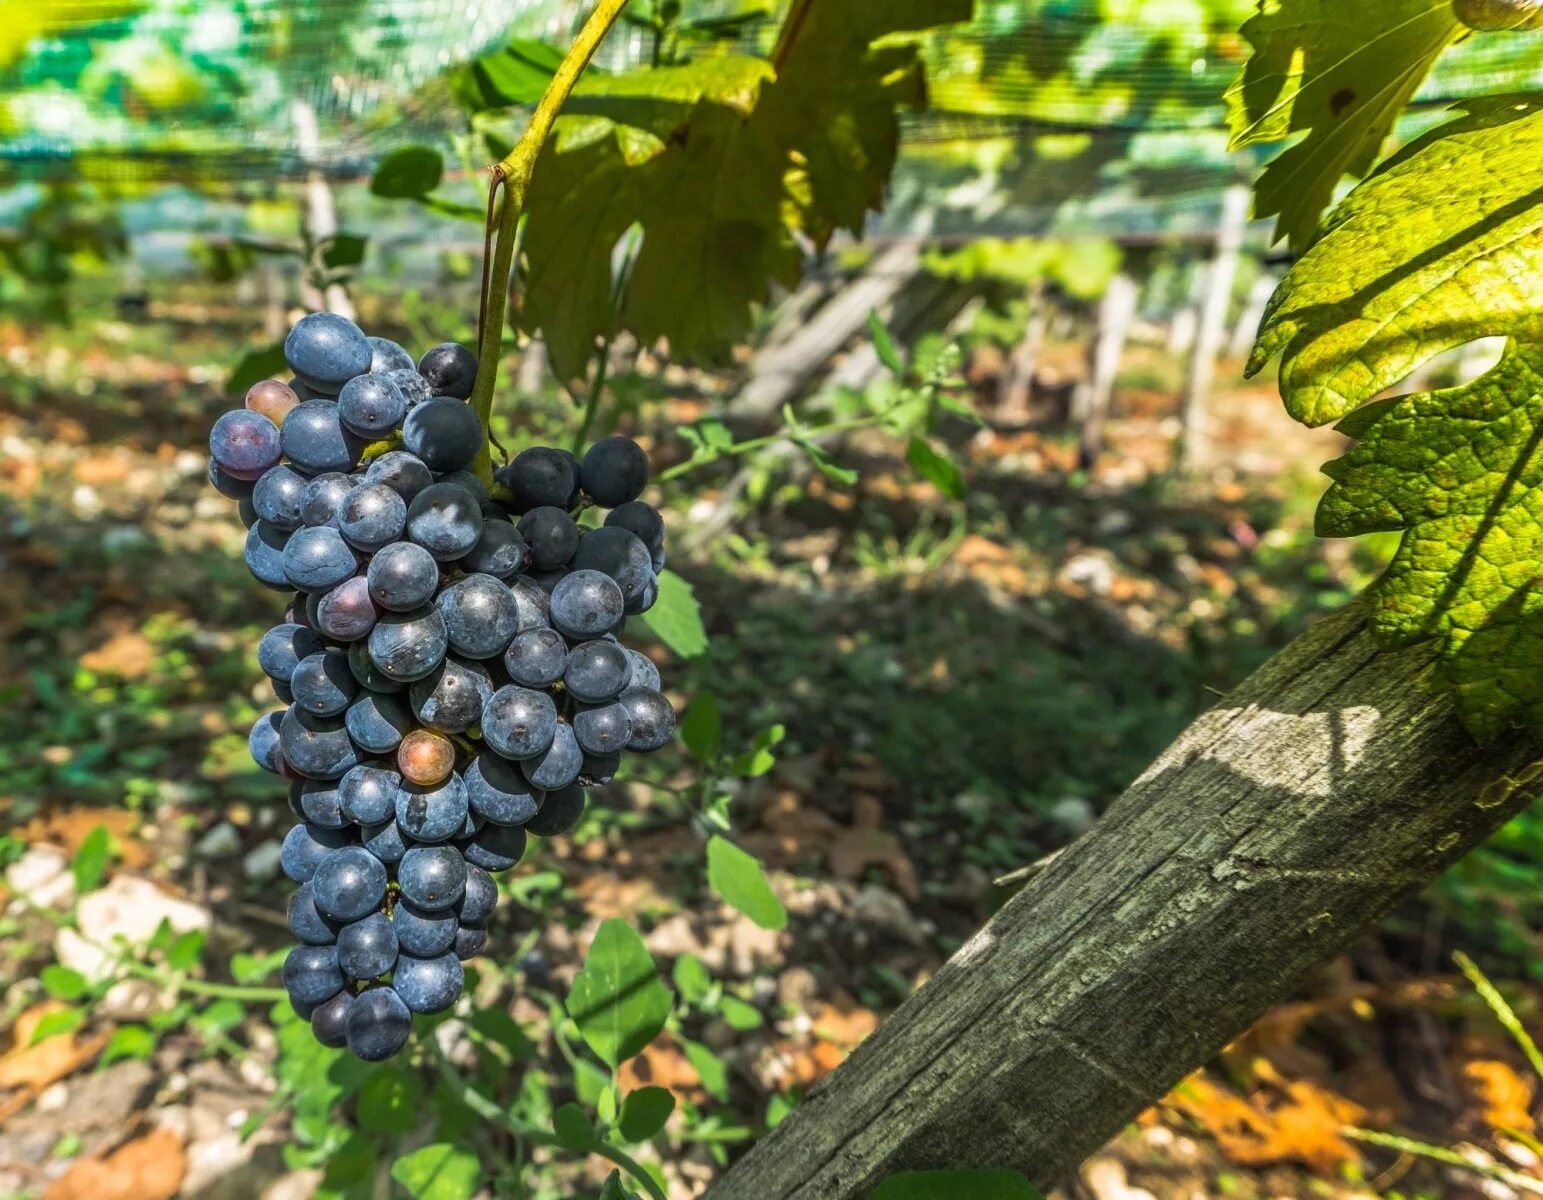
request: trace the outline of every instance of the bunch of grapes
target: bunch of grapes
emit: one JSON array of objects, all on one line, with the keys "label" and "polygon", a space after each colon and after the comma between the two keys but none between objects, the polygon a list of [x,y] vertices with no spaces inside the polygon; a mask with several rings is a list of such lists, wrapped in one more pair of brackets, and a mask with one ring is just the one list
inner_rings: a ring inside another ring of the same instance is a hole
[{"label": "bunch of grapes", "polygon": [[[283,621],[262,637],[257,659],[286,708],[263,716],[250,733],[251,752],[262,767],[291,780],[290,805],[298,821],[282,841],[282,870],[300,886],[289,901],[289,925],[298,942],[282,973],[290,998],[321,1041],[373,1061],[393,1056],[408,1039],[413,1014],[447,1010],[463,992],[463,961],[483,951],[497,892],[492,875],[519,862],[529,833],[550,836],[572,829],[586,808],[586,787],[609,782],[624,750],[653,751],[670,739],[676,720],[652,662],[619,642],[625,619],[653,605],[664,560],[664,525],[657,511],[639,499],[650,475],[646,454],[628,438],[605,437],[582,457],[544,446],[526,449],[497,473],[493,494],[470,469],[483,444],[483,428],[469,403],[477,360],[464,346],[446,342],[414,362],[403,348],[335,315],[318,312],[297,322],[284,344],[294,380],[256,383],[242,408],[221,415],[211,432],[211,483],[239,503],[248,531],[245,562],[261,583],[295,594]],[[583,529],[574,516],[591,505],[611,509],[602,525]]]}]

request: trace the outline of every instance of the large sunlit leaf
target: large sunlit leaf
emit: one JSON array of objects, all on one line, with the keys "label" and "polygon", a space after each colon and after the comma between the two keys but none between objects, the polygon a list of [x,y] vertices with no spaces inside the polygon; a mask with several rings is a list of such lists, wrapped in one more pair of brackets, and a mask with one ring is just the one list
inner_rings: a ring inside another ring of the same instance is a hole
[{"label": "large sunlit leaf", "polygon": [[1254,52],[1228,93],[1228,119],[1234,147],[1304,135],[1271,162],[1256,184],[1256,216],[1278,216],[1276,234],[1300,249],[1310,240],[1342,177],[1362,175],[1372,167],[1397,117],[1427,75],[1434,60],[1463,32],[1447,0],[1380,0],[1376,3],[1347,3],[1342,0],[1261,0],[1260,11],[1241,27]]},{"label": "large sunlit leaf", "polygon": [[1281,391],[1289,411],[1299,420],[1314,426],[1339,419],[1400,380],[1433,355],[1486,335],[1509,334],[1527,340],[1543,340],[1543,104],[1537,98],[1500,98],[1469,104],[1469,114],[1441,129],[1358,186],[1336,210],[1324,234],[1293,267],[1272,300],[1248,368],[1251,375],[1281,352]]},{"label": "large sunlit leaf", "polygon": [[788,919],[786,909],[767,881],[763,867],[759,860],[719,835],[713,835],[709,840],[707,850],[708,878],[710,886],[725,902],[764,929],[779,930],[785,928]]},{"label": "large sunlit leaf", "polygon": [[613,1068],[641,1051],[662,1029],[672,1007],[672,996],[660,979],[654,963],[638,933],[624,921],[612,917],[600,926],[587,954],[583,968],[574,979],[565,1007],[588,1045],[605,1062]]}]

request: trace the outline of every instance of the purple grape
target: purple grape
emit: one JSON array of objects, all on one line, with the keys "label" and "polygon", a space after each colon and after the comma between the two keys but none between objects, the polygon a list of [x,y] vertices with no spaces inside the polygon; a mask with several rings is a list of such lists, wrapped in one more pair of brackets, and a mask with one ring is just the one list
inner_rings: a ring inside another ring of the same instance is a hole
[{"label": "purple grape", "polygon": [[281,452],[280,430],[266,416],[244,409],[227,411],[214,423],[209,440],[212,461],[227,475],[242,480],[256,480],[266,471],[279,463]]},{"label": "purple grape", "polygon": [[346,1018],[346,1039],[349,1050],[363,1061],[374,1062],[388,1060],[403,1048],[411,1032],[411,1013],[400,997],[389,986],[379,986],[359,993]]},{"label": "purple grape", "polygon": [[309,598],[315,603],[314,628],[333,641],[347,643],[357,641],[367,636],[379,619],[380,612],[370,594],[367,579],[356,574],[329,591]]},{"label": "purple grape", "polygon": [[352,545],[365,552],[377,551],[400,537],[405,527],[407,511],[406,502],[391,488],[383,484],[365,484],[352,489],[337,508],[338,527],[343,537]]}]

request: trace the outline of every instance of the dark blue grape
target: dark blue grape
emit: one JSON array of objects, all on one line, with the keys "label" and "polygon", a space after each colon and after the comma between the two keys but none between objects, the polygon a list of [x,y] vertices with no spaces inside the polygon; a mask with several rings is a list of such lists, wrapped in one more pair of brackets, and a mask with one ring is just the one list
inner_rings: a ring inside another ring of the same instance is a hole
[{"label": "dark blue grape", "polygon": [[385,1061],[399,1052],[406,1043],[411,1031],[411,1013],[398,995],[389,986],[380,986],[360,992],[348,1014],[346,1025],[347,1048],[361,1060],[371,1062]]},{"label": "dark blue grape", "polygon": [[661,678],[657,666],[645,655],[635,650],[625,649],[632,666],[631,681],[630,686],[637,686],[660,690],[661,686]]},{"label": "dark blue grape", "polygon": [[369,654],[367,641],[362,640],[348,645],[348,657],[350,669],[362,687],[373,692],[385,694],[392,694],[404,692],[407,686],[405,682],[392,679],[380,671]]},{"label": "dark blue grape", "polygon": [[292,378],[284,383],[299,401],[331,398],[326,394],[315,390],[296,378]]},{"label": "dark blue grape", "polygon": [[344,988],[345,982],[338,964],[336,947],[331,945],[301,945],[293,948],[285,959],[282,974],[284,987],[292,999],[300,1003],[318,1005],[331,998]]},{"label": "dark blue grape", "polygon": [[632,500],[616,507],[606,515],[604,528],[620,527],[632,533],[641,540],[652,556],[663,552],[666,530],[662,516],[654,507],[640,500]]},{"label": "dark blue grape", "polygon": [[434,394],[426,380],[414,368],[388,372],[385,377],[397,386],[404,398],[408,410],[428,399]]},{"label": "dark blue grape", "polygon": [[303,943],[318,945],[327,945],[335,943],[340,926],[320,912],[315,905],[312,884],[306,881],[289,898],[287,913],[288,925],[292,934]]},{"label": "dark blue grape", "polygon": [[461,995],[464,984],[464,976],[460,961],[452,953],[429,959],[421,959],[405,954],[400,956],[391,983],[393,989],[412,1012],[426,1014],[437,1013],[450,1008]]},{"label": "dark blue grape", "polygon": [[337,511],[346,497],[358,484],[352,476],[339,471],[330,471],[316,476],[307,483],[302,499],[301,513],[304,523],[309,526],[337,526]]},{"label": "dark blue grape", "polygon": [[397,877],[402,896],[420,909],[428,911],[448,909],[463,896],[466,880],[466,861],[453,845],[414,846],[406,851],[398,867]]},{"label": "dark blue grape", "polygon": [[458,563],[465,571],[485,574],[504,581],[511,579],[525,569],[529,551],[515,527],[506,520],[485,520],[481,535],[476,545]]},{"label": "dark blue grape", "polygon": [[578,547],[580,536],[578,527],[571,516],[563,509],[551,506],[533,508],[522,516],[516,527],[519,534],[529,547],[532,567],[535,571],[550,571],[566,566]]},{"label": "dark blue grape", "polygon": [[345,726],[349,736],[360,749],[373,754],[385,754],[395,750],[407,732],[413,727],[412,716],[405,703],[395,696],[366,690],[357,696],[345,712]]},{"label": "dark blue grape", "polygon": [[564,678],[565,687],[575,699],[588,703],[598,703],[614,699],[629,685],[633,666],[625,650],[617,643],[605,640],[583,642],[574,648],[567,657]]},{"label": "dark blue grape", "polygon": [[364,847],[384,864],[391,865],[400,863],[410,846],[410,839],[405,839],[397,826],[394,817],[377,825],[363,827]]},{"label": "dark blue grape", "polygon": [[444,621],[450,646],[459,654],[472,659],[485,659],[502,655],[516,632],[519,616],[515,601],[506,585],[490,575],[471,574],[444,589],[434,602]]},{"label": "dark blue grape", "polygon": [[484,706],[493,693],[494,685],[486,667],[476,662],[463,662],[450,655],[440,667],[409,686],[409,699],[412,711],[426,727],[446,733],[462,733],[479,723]]},{"label": "dark blue grape", "polygon": [[474,410],[462,400],[442,395],[437,395],[414,406],[408,413],[402,425],[402,445],[437,473],[452,472],[468,466],[474,461],[485,440],[483,428]]},{"label": "dark blue grape", "polygon": [[570,569],[565,566],[546,571],[534,570],[530,571],[520,578],[528,581],[540,589],[549,597],[560,582],[568,576]]},{"label": "dark blue grape", "polygon": [[570,457],[560,450],[543,447],[531,447],[518,454],[511,463],[498,472],[496,478],[512,495],[512,509],[519,514],[545,506],[566,509],[577,486],[577,473]]},{"label": "dark blue grape", "polygon": [[504,666],[510,677],[517,684],[532,688],[543,688],[553,685],[563,678],[567,666],[568,646],[560,633],[550,628],[534,628],[519,634],[512,640],[504,656]]},{"label": "dark blue grape", "polygon": [[527,833],[524,827],[499,825],[489,822],[472,838],[456,843],[468,864],[489,871],[502,871],[512,868],[522,857],[527,844]]},{"label": "dark blue grape", "polygon": [[597,638],[611,630],[623,617],[624,603],[620,587],[608,576],[594,570],[581,570],[570,573],[554,587],[551,598],[551,623],[569,638],[587,639]]},{"label": "dark blue grape", "polygon": [[379,484],[389,487],[409,503],[424,489],[433,483],[432,473],[417,457],[404,451],[390,451],[371,462],[365,472],[364,484]]},{"label": "dark blue grape", "polygon": [[292,463],[308,473],[349,471],[359,463],[366,442],[343,427],[336,403],[326,400],[313,400],[301,404],[289,413],[280,432],[283,455]]},{"label": "dark blue grape", "polygon": [[529,820],[539,808],[542,798],[540,791],[533,789],[517,766],[494,753],[483,752],[477,755],[463,771],[463,780],[471,812],[496,824],[519,825]]},{"label": "dark blue grape", "polygon": [[337,937],[337,955],[339,967],[346,976],[356,980],[370,980],[385,975],[394,968],[398,957],[398,938],[391,920],[379,912],[373,912],[343,927]]},{"label": "dark blue grape", "polygon": [[605,786],[611,782],[620,766],[621,754],[617,752],[596,754],[585,752],[578,780],[583,786]]},{"label": "dark blue grape", "polygon": [[649,465],[647,455],[636,442],[622,436],[611,436],[600,440],[591,447],[582,460],[579,477],[582,490],[603,507],[614,508],[638,498],[649,480]]},{"label": "dark blue grape", "polygon": [[468,804],[466,788],[459,775],[453,772],[439,785],[425,786],[404,782],[397,795],[395,807],[396,822],[399,830],[416,841],[427,843],[443,842],[458,834],[467,816]]},{"label": "dark blue grape", "polygon": [[310,598],[315,601],[314,628],[332,640],[345,643],[357,641],[367,636],[379,619],[380,611],[370,594],[365,576],[353,576],[327,592]]},{"label": "dark blue grape", "polygon": [[298,778],[291,782],[287,795],[287,802],[289,810],[297,821],[306,821],[305,814],[300,804],[300,800],[304,783],[309,782]]},{"label": "dark blue grape", "polygon": [[485,928],[463,923],[457,930],[454,943],[454,954],[457,960],[464,962],[481,954],[487,945],[488,933]]},{"label": "dark blue grape", "polygon": [[284,570],[284,551],[292,534],[260,520],[249,528],[245,545],[245,563],[254,577],[269,587],[287,589],[289,585]]},{"label": "dark blue grape", "polygon": [[257,481],[252,493],[252,502],[260,518],[281,529],[293,531],[303,525],[302,502],[308,479],[290,466],[280,465],[264,473]]},{"label": "dark blue grape", "polygon": [[281,843],[281,866],[287,876],[295,882],[303,884],[309,881],[322,861],[333,851],[354,846],[353,832],[350,828],[333,829],[303,823],[292,826]]},{"label": "dark blue grape", "polygon": [[346,1030],[347,1020],[356,999],[355,994],[345,988],[330,999],[316,1006],[311,1014],[310,1019],[313,1034],[322,1045],[334,1048],[340,1048],[346,1045]]},{"label": "dark blue grape", "polygon": [[618,753],[626,747],[632,734],[631,720],[627,708],[615,701],[596,704],[580,704],[571,717],[574,736],[580,748],[587,755],[600,755]]},{"label": "dark blue grape", "polygon": [[444,659],[448,646],[444,623],[438,611],[427,605],[409,612],[384,614],[369,636],[367,643],[371,660],[388,677],[404,682],[420,679],[432,672]]},{"label": "dark blue grape", "polygon": [[211,460],[208,466],[208,480],[218,493],[230,499],[238,501],[251,498],[255,490],[255,481],[239,479],[225,472],[218,464]]},{"label": "dark blue grape", "polygon": [[249,498],[238,501],[238,517],[244,528],[250,530],[260,519],[253,501]]},{"label": "dark blue grape", "polygon": [[356,921],[378,908],[385,897],[387,882],[386,868],[379,859],[362,846],[350,845],[329,852],[318,865],[312,879],[313,894],[318,911],[335,920],[346,922]]},{"label": "dark blue grape", "polygon": [[370,763],[362,763],[351,769],[339,782],[338,788],[340,811],[351,821],[361,826],[381,824],[394,816],[396,794],[401,785],[401,778],[395,770]]},{"label": "dark blue grape", "polygon": [[435,475],[435,482],[452,483],[463,488],[477,500],[480,508],[484,511],[485,517],[489,507],[499,514],[499,519],[509,521],[508,514],[497,506],[491,504],[488,487],[479,476],[465,468]]},{"label": "dark blue grape", "polygon": [[321,639],[310,629],[294,623],[286,623],[274,627],[267,631],[259,642],[257,654],[260,668],[272,679],[288,680],[303,658],[322,652],[325,648]]},{"label": "dark blue grape", "polygon": [[[457,921],[455,913],[449,908],[435,911],[421,910],[405,900],[398,902],[393,913],[393,920],[401,952],[421,958],[431,958],[447,952],[453,945]],[[468,869],[468,887],[470,887],[471,869]]]},{"label": "dark blue grape", "polygon": [[643,542],[628,530],[612,526],[607,526],[584,533],[571,561],[575,570],[595,570],[607,575],[616,582],[622,593],[625,612],[630,614],[645,611],[652,591],[657,585],[650,552]]},{"label": "dark blue grape", "polygon": [[293,587],[306,592],[323,592],[331,589],[350,577],[358,567],[358,557],[336,529],[329,526],[303,528],[292,534],[284,549],[283,562],[285,577]]},{"label": "dark blue grape", "polygon": [[560,789],[576,779],[581,768],[583,753],[576,740],[572,727],[565,723],[558,723],[550,747],[539,755],[522,761],[521,766],[531,784],[544,791]]},{"label": "dark blue grape", "polygon": [[528,833],[544,837],[552,837],[567,833],[578,825],[584,814],[587,798],[585,789],[574,784],[547,792],[539,812],[524,827]]},{"label": "dark blue grape", "polygon": [[357,683],[348,667],[346,652],[334,649],[306,656],[297,666],[290,679],[290,686],[296,698],[295,703],[305,711],[318,716],[335,716],[346,709],[357,690]]},{"label": "dark blue grape", "polygon": [[366,484],[355,488],[344,498],[337,511],[338,528],[344,538],[352,545],[367,552],[378,550],[401,536],[406,524],[407,505],[400,495],[384,484]]},{"label": "dark blue grape", "polygon": [[509,586],[511,596],[515,602],[517,615],[517,634],[533,629],[549,627],[550,598],[548,593],[535,583],[522,576],[514,580]]},{"label": "dark blue grape", "polygon": [[276,774],[285,774],[285,761],[281,745],[281,731],[282,711],[274,711],[259,717],[249,732],[249,748],[254,761],[263,769]]},{"label": "dark blue grape", "polygon": [[558,728],[557,712],[551,697],[543,692],[516,686],[505,686],[497,690],[484,706],[481,723],[484,740],[499,754],[512,759],[529,758],[542,753],[550,746]]},{"label": "dark blue grape", "polygon": [[340,830],[351,823],[341,811],[338,784],[334,781],[305,780],[301,782],[299,792],[299,806],[302,819],[315,826]]},{"label": "dark blue grape", "polygon": [[358,762],[357,752],[348,736],[344,723],[340,718],[315,716],[297,707],[292,707],[285,712],[280,724],[280,737],[284,758],[298,773],[309,778],[327,780],[339,778]]},{"label": "dark blue grape", "polygon": [[382,375],[370,374],[353,378],[342,388],[337,401],[339,419],[347,430],[360,437],[370,440],[381,438],[395,430],[407,412],[406,400],[395,383]]},{"label": "dark blue grape", "polygon": [[670,740],[676,726],[676,715],[668,700],[657,689],[632,685],[622,693],[618,701],[626,710],[631,720],[631,732],[625,748],[640,752],[649,752],[659,749]]},{"label": "dark blue grape", "polygon": [[226,412],[215,422],[209,438],[210,452],[214,462],[224,473],[237,479],[256,480],[266,471],[279,463],[281,454],[281,436],[279,428],[265,416],[245,409]]},{"label": "dark blue grape", "polygon": [[398,612],[410,611],[425,605],[432,597],[439,584],[439,567],[433,556],[422,547],[412,543],[402,542],[386,546],[373,557],[367,570],[366,579],[372,598],[383,608]]},{"label": "dark blue grape", "polygon": [[439,561],[452,561],[466,555],[480,540],[483,524],[480,506],[474,497],[463,488],[453,483],[437,483],[423,490],[409,505],[406,526],[406,538],[426,549]]},{"label": "dark blue grape", "polygon": [[436,396],[455,397],[464,401],[471,396],[477,372],[477,359],[469,349],[457,343],[445,342],[433,347],[423,355],[418,364],[418,371]]},{"label": "dark blue grape", "polygon": [[490,874],[482,868],[469,864],[467,871],[467,882],[462,899],[454,908],[455,915],[464,925],[483,926],[495,909],[498,897],[497,885]]},{"label": "dark blue grape", "polygon": [[369,336],[367,340],[371,348],[372,355],[369,370],[371,375],[379,376],[398,371],[411,371],[416,374],[415,365],[410,353],[398,343],[390,339],[377,336]]},{"label": "dark blue grape", "polygon": [[286,705],[293,703],[293,693],[288,683],[282,680],[271,680],[270,684],[277,699],[282,703]]},{"label": "dark blue grape", "polygon": [[309,314],[296,323],[286,338],[284,346],[285,358],[298,380],[317,392],[335,396],[347,381],[370,370],[373,354],[371,345],[361,330],[350,320],[332,313],[320,312]]},{"label": "dark blue grape", "polygon": [[454,836],[453,841],[473,837],[486,823],[482,817],[469,811],[461,827]]}]

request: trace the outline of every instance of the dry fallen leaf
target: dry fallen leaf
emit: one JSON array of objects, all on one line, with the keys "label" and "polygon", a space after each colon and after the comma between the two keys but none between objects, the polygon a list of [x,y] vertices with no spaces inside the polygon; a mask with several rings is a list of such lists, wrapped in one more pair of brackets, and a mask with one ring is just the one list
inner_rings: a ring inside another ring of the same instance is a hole
[{"label": "dry fallen leaf", "polygon": [[56,811],[35,818],[22,828],[20,835],[27,844],[48,843],[60,846],[72,859],[86,838],[99,826],[106,827],[120,855],[121,865],[130,870],[138,869],[150,863],[150,850],[133,834],[141,819],[137,813],[121,807],[79,808]]},{"label": "dry fallen leaf", "polygon": [[80,666],[92,672],[117,676],[126,679],[140,678],[149,672],[154,663],[155,651],[151,643],[137,628],[119,628],[94,649],[82,655],[79,660]]},{"label": "dry fallen leaf", "polygon": [[52,1035],[33,1045],[28,1045],[40,1022],[51,1013],[63,1010],[65,1006],[51,1001],[34,1007],[22,1013],[13,1026],[13,1047],[0,1057],[0,1089],[23,1088],[38,1091],[67,1076],[95,1055],[104,1043],[105,1038],[92,1038],[79,1043],[73,1031]]},{"label": "dry fallen leaf", "polygon": [[1223,1154],[1235,1165],[1253,1168],[1296,1161],[1327,1176],[1359,1158],[1356,1149],[1339,1133],[1345,1125],[1360,1124],[1367,1115],[1359,1106],[1338,1094],[1300,1080],[1284,1083],[1284,1095],[1271,1106],[1263,1096],[1248,1100],[1220,1087],[1198,1072],[1183,1082],[1162,1103],[1195,1121],[1214,1137]]},{"label": "dry fallen leaf", "polygon": [[681,1099],[698,1103],[705,1098],[699,1074],[676,1045],[668,1038],[661,1038],[645,1047],[640,1054],[622,1064],[619,1076],[624,1092],[630,1092],[645,1086],[656,1086],[665,1088]]},{"label": "dry fallen leaf", "polygon": [[1513,1131],[1530,1134],[1536,1129],[1532,1113],[1533,1085],[1506,1063],[1498,1060],[1472,1060],[1463,1064],[1462,1073],[1466,1088],[1479,1104],[1483,1119],[1490,1128],[1499,1131]]},{"label": "dry fallen leaf", "polygon": [[173,1200],[180,1188],[186,1169],[186,1157],[181,1141],[173,1131],[162,1128],[127,1143],[106,1157],[80,1160],[44,1192],[44,1200]]}]

